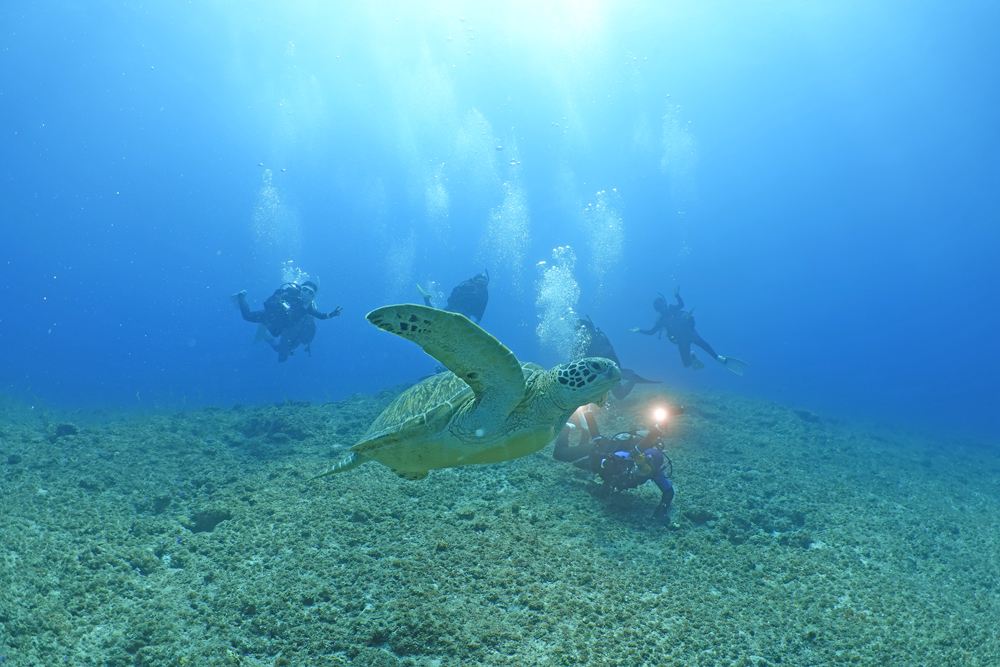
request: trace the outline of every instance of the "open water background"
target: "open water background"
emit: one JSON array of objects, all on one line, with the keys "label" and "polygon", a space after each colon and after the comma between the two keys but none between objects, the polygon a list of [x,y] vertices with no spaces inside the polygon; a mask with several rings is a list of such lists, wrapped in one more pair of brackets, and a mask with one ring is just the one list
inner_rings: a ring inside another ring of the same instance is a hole
[{"label": "open water background", "polygon": [[[484,326],[523,358],[550,365],[564,360],[566,312],[587,313],[608,333],[626,367],[679,388],[736,391],[826,413],[996,438],[1000,394],[997,182],[1000,9],[986,2],[844,2],[820,7],[789,2],[205,3],[4,2],[0,14],[0,377],[4,392],[46,406],[147,409],[299,399],[330,400],[414,380],[434,367],[421,351],[372,328],[362,316],[379,305],[418,299],[414,284],[433,281],[441,293],[487,267],[493,279]],[[312,353],[279,365],[227,299],[244,288],[257,308],[291,267],[321,278],[320,309],[344,306],[342,317],[319,325]],[[742,379],[713,364],[697,374],[682,368],[673,345],[626,331],[653,323],[652,298],[679,285],[700,332],[717,350],[751,364]],[[570,246],[577,261],[545,279],[555,247]]]}]

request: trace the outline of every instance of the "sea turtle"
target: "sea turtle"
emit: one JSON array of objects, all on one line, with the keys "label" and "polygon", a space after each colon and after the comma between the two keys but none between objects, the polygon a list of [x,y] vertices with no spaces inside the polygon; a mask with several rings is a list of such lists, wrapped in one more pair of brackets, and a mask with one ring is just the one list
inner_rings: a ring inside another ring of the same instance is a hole
[{"label": "sea turtle", "polygon": [[448,370],[425,379],[404,392],[377,417],[360,442],[352,447],[349,456],[315,477],[350,470],[369,460],[379,461],[406,479],[424,479],[430,470],[473,464],[501,462],[534,453],[551,441],[577,407],[602,400],[621,377],[620,369],[614,361],[596,356],[546,369],[532,363],[521,363],[507,347],[463,315],[419,305],[388,305],[373,311],[365,317],[377,327],[418,344]]}]

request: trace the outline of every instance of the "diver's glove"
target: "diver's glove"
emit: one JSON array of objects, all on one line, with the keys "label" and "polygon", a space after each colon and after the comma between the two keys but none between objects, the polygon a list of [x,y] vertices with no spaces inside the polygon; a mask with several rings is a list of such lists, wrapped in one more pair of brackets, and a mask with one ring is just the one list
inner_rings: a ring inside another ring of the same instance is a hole
[{"label": "diver's glove", "polygon": [[328,313],[327,316],[329,318],[339,316],[342,310],[342,307],[338,306],[335,310]]}]

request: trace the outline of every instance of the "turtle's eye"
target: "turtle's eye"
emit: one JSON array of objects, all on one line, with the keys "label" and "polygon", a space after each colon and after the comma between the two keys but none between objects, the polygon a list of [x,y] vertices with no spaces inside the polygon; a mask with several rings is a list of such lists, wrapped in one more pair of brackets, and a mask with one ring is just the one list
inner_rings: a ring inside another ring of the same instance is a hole
[{"label": "turtle's eye", "polygon": [[587,366],[594,372],[602,372],[604,369],[602,363],[592,361],[588,361]]}]

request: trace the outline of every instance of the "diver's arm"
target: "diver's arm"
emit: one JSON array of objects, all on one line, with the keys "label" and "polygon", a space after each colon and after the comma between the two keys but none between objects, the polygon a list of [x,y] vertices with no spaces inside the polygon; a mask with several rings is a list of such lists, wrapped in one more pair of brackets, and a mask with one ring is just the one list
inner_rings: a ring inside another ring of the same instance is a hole
[{"label": "diver's arm", "polygon": [[592,440],[586,430],[581,432],[581,440],[579,444],[575,446],[569,445],[570,436],[574,430],[578,430],[574,424],[567,423],[557,438],[553,454],[555,460],[566,462],[572,462],[587,457],[595,453],[600,440]]},{"label": "diver's arm", "polygon": [[657,333],[664,328],[663,317],[657,319],[652,328],[645,330],[641,329],[637,327],[630,329],[631,332],[635,332],[647,335],[652,335]]},{"label": "diver's arm", "polygon": [[308,310],[306,312],[317,319],[324,320],[338,316],[341,311],[341,307],[338,306],[335,310],[325,313],[318,311],[314,303],[311,303]]}]

